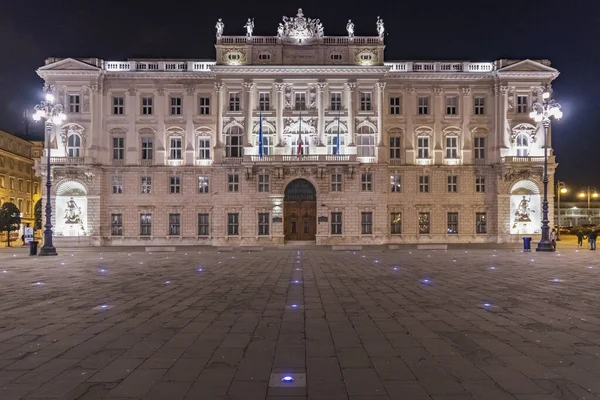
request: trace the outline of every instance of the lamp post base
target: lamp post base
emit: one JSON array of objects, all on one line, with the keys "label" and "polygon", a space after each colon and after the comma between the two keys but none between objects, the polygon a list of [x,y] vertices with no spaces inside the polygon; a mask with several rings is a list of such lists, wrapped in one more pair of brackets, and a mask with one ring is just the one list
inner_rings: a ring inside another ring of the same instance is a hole
[{"label": "lamp post base", "polygon": [[44,246],[40,249],[39,256],[56,256],[58,255],[55,247],[53,246]]},{"label": "lamp post base", "polygon": [[549,241],[540,241],[536,249],[536,252],[554,252],[555,250],[551,242]]}]

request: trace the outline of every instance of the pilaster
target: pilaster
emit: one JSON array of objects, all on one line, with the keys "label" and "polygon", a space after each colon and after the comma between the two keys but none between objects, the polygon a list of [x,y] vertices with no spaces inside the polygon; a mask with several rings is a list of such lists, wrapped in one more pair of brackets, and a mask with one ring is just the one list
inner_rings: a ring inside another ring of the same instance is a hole
[{"label": "pilaster", "polygon": [[214,85],[216,93],[216,140],[215,149],[223,148],[223,94],[224,84],[220,82],[216,82]]},{"label": "pilaster", "polygon": [[283,121],[284,103],[284,96],[283,92],[284,88],[284,83],[280,82],[276,82],[273,84],[276,91],[276,125],[277,147],[284,147],[283,131],[284,129]]},{"label": "pilaster", "polygon": [[125,105],[125,110],[128,127],[125,140],[125,159],[124,161],[126,165],[133,165],[137,164],[137,150],[138,146],[136,142],[137,137],[136,130],[136,123],[135,123],[138,105],[137,93],[137,89],[132,86],[127,91],[127,99]]},{"label": "pilaster", "polygon": [[253,114],[254,92],[255,84],[252,82],[244,82],[243,86],[244,88],[244,103],[246,115],[245,118],[245,122],[246,142],[245,147],[253,147],[252,139],[253,135]]},{"label": "pilaster", "polygon": [[196,88],[194,84],[187,84],[185,87],[185,91],[183,103],[183,111],[186,124],[186,136],[184,144],[185,165],[194,165],[194,147],[195,136],[193,119],[195,99],[195,92]]},{"label": "pilaster", "polygon": [[350,144],[349,142],[348,147],[352,147],[356,146],[355,130],[354,111],[354,98],[356,90],[356,82],[346,82],[347,94],[347,112],[348,116],[347,119],[348,135],[350,139]]},{"label": "pilaster", "polygon": [[325,105],[324,98],[325,91],[327,87],[326,81],[317,83],[318,94],[317,98],[318,120],[318,125],[319,143],[319,147],[326,147],[325,138],[325,124],[324,109]]}]

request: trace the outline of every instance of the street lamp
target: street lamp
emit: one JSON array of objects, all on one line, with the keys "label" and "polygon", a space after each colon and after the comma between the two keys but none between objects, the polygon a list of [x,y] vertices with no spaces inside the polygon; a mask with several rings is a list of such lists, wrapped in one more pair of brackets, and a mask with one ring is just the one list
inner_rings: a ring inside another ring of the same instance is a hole
[{"label": "street lamp", "polygon": [[56,103],[53,93],[55,88],[46,84],[44,87],[45,99],[46,100],[35,106],[32,118],[36,121],[45,120],[45,137],[47,156],[47,171],[46,176],[47,200],[45,208],[46,220],[44,235],[44,243],[39,253],[40,256],[56,256],[57,252],[52,242],[52,227],[51,216],[52,212],[51,199],[51,177],[50,137],[54,125],[61,125],[66,119],[66,115],[62,104]]},{"label": "street lamp", "polygon": [[599,196],[595,188],[588,186],[586,191],[582,191],[577,195],[581,198],[583,198],[587,197],[587,209],[588,221],[590,224],[592,219],[591,216],[591,198],[598,198]]},{"label": "street lamp", "polygon": [[537,122],[542,122],[544,129],[544,173],[543,177],[544,195],[542,206],[542,236],[540,241],[535,251],[544,251],[553,252],[554,248],[549,238],[548,202],[547,194],[548,190],[548,132],[552,116],[558,121],[562,116],[561,106],[552,99],[550,99],[549,87],[546,87],[542,96],[543,102],[533,104],[532,109],[529,116]]},{"label": "street lamp", "polygon": [[561,194],[566,194],[568,191],[564,182],[560,181],[558,181],[556,187],[556,191],[558,200],[558,204],[557,233],[557,241],[561,240],[560,239],[561,216],[561,211],[560,202]]}]

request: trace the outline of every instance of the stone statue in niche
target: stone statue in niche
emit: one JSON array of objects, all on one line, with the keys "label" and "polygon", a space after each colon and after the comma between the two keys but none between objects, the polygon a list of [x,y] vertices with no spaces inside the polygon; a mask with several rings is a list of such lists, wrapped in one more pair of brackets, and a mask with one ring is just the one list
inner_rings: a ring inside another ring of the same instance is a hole
[{"label": "stone statue in niche", "polygon": [[64,220],[65,218],[65,224],[78,224],[82,225],[81,214],[81,208],[75,202],[73,196],[66,202],[66,210]]},{"label": "stone statue in niche", "polygon": [[531,221],[530,214],[534,211],[529,207],[530,199],[525,198],[527,197],[523,195],[523,197],[519,204],[515,213],[516,219],[515,217],[515,222],[529,222]]}]

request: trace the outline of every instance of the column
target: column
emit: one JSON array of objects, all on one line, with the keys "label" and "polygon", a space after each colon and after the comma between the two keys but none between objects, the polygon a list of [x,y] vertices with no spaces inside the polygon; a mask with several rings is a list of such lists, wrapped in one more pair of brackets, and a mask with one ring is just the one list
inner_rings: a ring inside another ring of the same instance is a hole
[{"label": "column", "polygon": [[347,119],[348,135],[350,139],[349,147],[354,147],[356,142],[355,138],[354,119],[354,95],[356,86],[356,82],[346,82],[347,90],[347,109],[348,117]]},{"label": "column", "polygon": [[383,139],[383,120],[384,98],[384,89],[386,85],[386,82],[377,82],[377,111],[378,115],[377,126],[377,136],[376,140],[379,147],[384,146]]},{"label": "column", "polygon": [[215,148],[223,148],[223,125],[222,121],[223,113],[223,92],[224,84],[220,82],[215,82],[216,100],[216,143]]},{"label": "column", "polygon": [[[499,86],[496,96],[498,103],[497,107],[498,119],[498,128],[496,136],[498,142],[496,147],[499,151],[503,151],[510,148],[510,134],[508,131],[507,113],[508,111],[508,95],[510,88],[507,86]],[[498,154],[498,152],[495,152],[496,156],[500,157],[505,154]]]},{"label": "column", "polygon": [[184,155],[185,153],[184,161],[186,165],[194,165],[195,159],[196,144],[193,119],[195,100],[195,90],[196,88],[194,84],[185,84],[185,92],[183,102],[183,114],[186,121],[186,136],[184,144]]},{"label": "column", "polygon": [[403,143],[404,155],[403,153],[404,162],[408,164],[415,164],[416,153],[415,144],[414,119],[416,115],[416,111],[417,101],[416,92],[415,87],[409,86],[405,88],[405,97],[403,95],[401,107],[403,107],[402,111],[406,116],[406,130],[404,133]]},{"label": "column", "polygon": [[166,91],[164,87],[160,86],[156,88],[156,93],[154,111],[157,118],[157,133],[154,139],[154,163],[158,165],[165,165],[167,151],[166,134],[166,128],[164,118],[167,111],[166,102]]},{"label": "column", "polygon": [[244,104],[246,113],[245,122],[246,138],[246,142],[245,147],[253,147],[253,108],[254,92],[253,90],[256,85],[252,82],[244,82],[243,87],[244,85],[245,93]]},{"label": "column", "polygon": [[[471,87],[462,87],[462,101],[460,105],[459,113],[462,118],[462,143],[459,150],[462,154],[462,164],[472,164],[473,141],[471,132],[469,128],[470,126],[470,121],[473,110],[472,93]],[[465,143],[470,143],[468,149],[465,145]]]},{"label": "column", "polygon": [[[136,142],[138,136],[136,130],[136,117],[139,107],[137,96],[137,89],[132,86],[127,91],[127,99],[125,103],[125,112],[128,123],[128,127],[125,140],[125,157],[124,164],[139,164],[137,150],[139,146]],[[128,149],[136,149],[131,151]]]},{"label": "column", "polygon": [[324,107],[325,109],[324,93],[327,87],[327,82],[318,82],[317,84],[318,94],[317,98],[318,120],[318,128],[319,140],[319,147],[326,147],[325,130],[325,124]]},{"label": "column", "polygon": [[276,125],[277,147],[284,147],[284,141],[283,134],[284,126],[283,122],[284,102],[284,92],[283,94],[284,87],[284,83],[280,82],[275,82],[274,85],[277,93],[276,104]]}]

